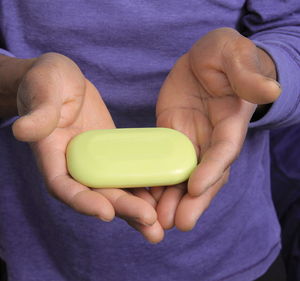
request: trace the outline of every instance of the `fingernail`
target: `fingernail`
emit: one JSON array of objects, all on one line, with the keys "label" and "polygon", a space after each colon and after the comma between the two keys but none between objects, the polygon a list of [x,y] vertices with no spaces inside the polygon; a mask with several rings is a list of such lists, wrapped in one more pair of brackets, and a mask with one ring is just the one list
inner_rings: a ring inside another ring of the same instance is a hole
[{"label": "fingernail", "polygon": [[280,83],[275,80],[273,80],[273,83],[277,85],[276,86],[280,89],[281,89],[281,87]]},{"label": "fingernail", "polygon": [[102,218],[104,217],[99,217],[97,215],[97,219],[98,218],[102,221],[105,222],[111,222],[112,220],[113,219]]},{"label": "fingernail", "polygon": [[281,86],[279,82],[271,78],[267,77],[266,78],[267,80],[272,82],[277,85],[277,87],[281,89]]},{"label": "fingernail", "polygon": [[275,84],[280,88],[281,88],[281,84],[278,82],[274,80]]}]

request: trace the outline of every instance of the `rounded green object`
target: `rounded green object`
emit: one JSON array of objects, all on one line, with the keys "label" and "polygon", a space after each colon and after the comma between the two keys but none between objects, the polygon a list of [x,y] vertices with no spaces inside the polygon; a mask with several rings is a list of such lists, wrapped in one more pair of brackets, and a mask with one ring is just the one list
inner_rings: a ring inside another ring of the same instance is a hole
[{"label": "rounded green object", "polygon": [[67,165],[70,175],[77,181],[89,187],[98,188],[113,188],[144,187],[174,185],[186,181],[197,164],[197,158],[193,145],[187,136],[173,129],[161,128],[130,128],[126,129],[116,129],[94,130],[88,131],[78,135],[71,140],[67,148]]}]

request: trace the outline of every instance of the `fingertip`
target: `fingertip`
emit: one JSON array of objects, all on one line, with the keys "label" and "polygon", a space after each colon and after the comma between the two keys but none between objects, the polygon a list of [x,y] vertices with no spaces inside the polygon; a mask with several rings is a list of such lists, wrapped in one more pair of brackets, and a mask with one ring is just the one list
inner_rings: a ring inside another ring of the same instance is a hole
[{"label": "fingertip", "polygon": [[109,212],[111,213],[103,214],[98,214],[95,216],[101,220],[101,221],[106,222],[110,222],[114,220],[115,216],[114,212]]},{"label": "fingertip", "polygon": [[27,116],[23,116],[18,119],[13,123],[12,128],[13,134],[16,139],[20,141],[25,141],[29,142],[37,140],[36,139],[35,132],[32,132],[32,123],[30,119],[29,120]]},{"label": "fingertip", "polygon": [[164,231],[158,221],[157,221],[151,226],[146,226],[135,221],[129,220],[127,220],[127,223],[132,227],[142,234],[145,240],[152,244],[156,244],[160,242],[164,239]]},{"label": "fingertip", "polygon": [[159,243],[162,242],[163,238],[164,240],[164,235],[163,231],[157,235],[155,236],[157,237],[148,240],[151,244],[155,244],[154,245]]},{"label": "fingertip", "polygon": [[192,197],[199,197],[205,190],[205,189],[203,190],[196,187],[196,188],[192,185],[188,185],[188,194]]},{"label": "fingertip", "polygon": [[264,97],[264,102],[260,104],[265,104],[272,103],[278,99],[282,91],[281,86],[277,81],[270,78],[266,78],[267,85],[266,89],[267,88],[265,92],[266,94]]},{"label": "fingertip", "polygon": [[168,230],[173,228],[174,226],[174,218],[169,216],[168,214],[160,213],[158,209],[158,220],[164,230]]},{"label": "fingertip", "polygon": [[139,217],[138,221],[143,224],[147,226],[152,226],[156,223],[157,219],[157,214],[153,208],[150,210],[149,208],[149,211],[145,212]]},{"label": "fingertip", "polygon": [[178,230],[185,232],[192,230],[195,224],[194,220],[192,218],[193,214],[192,213],[188,214],[187,211],[189,211],[188,207],[187,206],[187,201],[183,201],[178,208],[175,218],[175,225]]},{"label": "fingertip", "polygon": [[188,225],[179,227],[179,226],[176,225],[176,228],[181,231],[184,232],[188,232],[192,230],[193,230],[194,226],[195,225],[192,226]]},{"label": "fingertip", "polygon": [[175,225],[177,229],[183,232],[187,232],[192,230],[194,228],[195,224],[196,223],[190,220],[185,218],[184,220],[182,217],[177,216],[175,219]]},{"label": "fingertip", "polygon": [[97,217],[101,220],[107,222],[111,221],[114,219],[115,215],[115,211],[113,207],[107,199],[100,194],[92,191],[90,190],[84,190],[77,193],[77,194],[73,196],[69,205],[80,213],[92,216],[96,216]]},{"label": "fingertip", "polygon": [[119,197],[118,198],[113,205],[117,211],[118,214],[124,215],[126,216],[135,218],[141,224],[150,226],[154,224],[155,223],[157,219],[157,215],[155,210],[153,206],[148,202],[138,197],[132,195],[126,194],[124,194]]},{"label": "fingertip", "polygon": [[152,244],[157,244],[161,242],[164,238],[164,231],[159,222],[156,222],[152,227],[151,232],[151,233],[147,234],[149,235],[145,234],[145,238]]},{"label": "fingertip", "polygon": [[174,213],[175,211],[170,210],[170,206],[164,202],[166,200],[164,200],[160,202],[159,203],[156,210],[157,210],[157,214],[158,220],[161,225],[163,229],[168,230],[174,227],[174,219],[175,215]]},{"label": "fingertip", "polygon": [[34,142],[42,139],[46,137],[51,134],[56,127],[58,122],[58,118],[57,114],[48,114],[41,109],[33,112],[27,115],[21,117],[15,121],[12,127],[13,133],[16,139],[26,142]]},{"label": "fingertip", "polygon": [[242,81],[243,79],[243,83],[241,83],[235,87],[236,94],[245,100],[251,103],[256,104],[268,104],[272,103],[277,100],[281,93],[281,87],[279,83],[275,80],[271,78],[264,76],[259,73],[245,71],[240,73]]},{"label": "fingertip", "polygon": [[188,194],[192,197],[197,197],[201,195],[208,189],[209,185],[210,184],[203,183],[203,177],[197,173],[193,173],[190,178],[188,182]]},{"label": "fingertip", "polygon": [[114,209],[111,205],[111,204],[107,202],[108,204],[107,203],[104,209],[103,206],[96,207],[97,209],[96,213],[97,211],[96,217],[98,217],[101,221],[106,222],[110,222],[114,220],[116,214]]},{"label": "fingertip", "polygon": [[[193,230],[197,222],[203,211],[198,212],[198,210],[193,210],[186,207],[181,206],[181,210],[176,214],[175,221],[175,225],[177,229],[183,232],[187,232]],[[190,213],[187,212],[191,211],[190,212]],[[185,211],[184,209],[185,207]]]},{"label": "fingertip", "polygon": [[[152,226],[156,223],[157,219],[157,214],[155,210],[152,205],[148,202],[141,202],[141,204],[145,204],[143,209],[141,210],[139,215],[138,217],[138,221],[143,224],[147,226]],[[142,200],[141,198],[140,200]]]},{"label": "fingertip", "polygon": [[115,216],[115,211],[111,205],[109,204],[108,204],[104,207],[106,208],[101,207],[101,211],[99,207],[98,212],[98,213],[97,217],[101,220],[105,222],[110,222],[114,220]]},{"label": "fingertip", "polygon": [[188,194],[186,194],[178,208],[175,218],[175,225],[177,229],[184,232],[191,231],[195,226],[198,220],[203,213],[207,208],[209,204],[205,198],[205,194],[197,198],[193,198]]},{"label": "fingertip", "polygon": [[172,186],[166,189],[161,198],[156,209],[157,211],[158,220],[163,228],[163,229],[167,230],[173,228],[175,224],[175,216],[178,205],[179,205],[182,198],[186,192],[186,183],[182,183],[175,186]]},{"label": "fingertip", "polygon": [[172,229],[175,225],[173,218],[172,220],[166,220],[158,219],[161,224],[161,225],[164,230],[168,230]]}]

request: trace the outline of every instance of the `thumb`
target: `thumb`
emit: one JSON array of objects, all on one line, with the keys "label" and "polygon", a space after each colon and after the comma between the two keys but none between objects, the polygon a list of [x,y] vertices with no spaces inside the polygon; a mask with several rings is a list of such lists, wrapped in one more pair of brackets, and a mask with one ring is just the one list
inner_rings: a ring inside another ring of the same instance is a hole
[{"label": "thumb", "polygon": [[17,105],[19,113],[21,117],[15,121],[12,128],[14,136],[20,141],[33,142],[40,140],[50,135],[57,126],[60,118],[60,114],[62,105],[62,101],[60,95],[60,84],[54,76],[37,69],[33,69],[28,72],[20,84],[17,95]]},{"label": "thumb", "polygon": [[29,113],[21,117],[15,121],[12,128],[15,138],[21,141],[34,142],[42,139],[46,137],[52,133],[57,126],[60,117],[59,108],[57,108],[53,105],[49,103],[45,102],[45,103],[40,104]]},{"label": "thumb", "polygon": [[237,95],[243,99],[255,104],[266,104],[274,102],[279,96],[281,92],[280,84],[276,80],[276,68],[274,62],[268,54],[262,50],[256,47],[252,41],[240,35],[239,37],[225,45],[223,51],[223,67],[232,88],[236,95]]}]

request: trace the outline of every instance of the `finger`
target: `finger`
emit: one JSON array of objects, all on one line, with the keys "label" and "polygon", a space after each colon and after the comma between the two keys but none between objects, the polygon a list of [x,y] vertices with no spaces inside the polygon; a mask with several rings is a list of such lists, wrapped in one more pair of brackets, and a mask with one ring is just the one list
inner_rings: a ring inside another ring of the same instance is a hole
[{"label": "finger", "polygon": [[233,144],[229,142],[223,141],[213,145],[213,146],[208,149],[197,168],[192,174],[189,179],[188,184],[188,193],[192,196],[199,196],[219,180],[222,176],[224,172],[230,165],[234,161],[238,154],[238,148]]},{"label": "finger", "polygon": [[127,191],[129,191],[136,196],[144,200],[150,204],[153,208],[155,208],[157,204],[157,202],[150,192],[144,188],[134,188]]},{"label": "finger", "polygon": [[[259,104],[265,104],[274,102],[281,93],[281,89],[279,83],[275,80],[276,74],[269,74],[274,67],[274,63],[268,55],[261,50],[257,48],[253,42],[245,37],[239,35],[236,39],[226,44],[226,45],[223,49],[223,67],[232,88],[235,93],[242,98],[252,103]],[[273,76],[273,79],[267,76]]]},{"label": "finger", "polygon": [[199,40],[197,42],[190,51],[190,61],[193,71],[201,83],[208,93],[218,96],[230,95],[234,93],[240,97],[252,103],[259,104],[265,104],[274,102],[278,97],[281,91],[279,85],[276,81],[276,71],[274,62],[268,54],[255,46],[253,42],[240,34],[236,30],[229,28],[220,28],[208,33]]},{"label": "finger", "polygon": [[182,231],[189,231],[193,229],[199,218],[208,207],[212,200],[223,185],[227,182],[229,175],[229,169],[224,174],[213,186],[209,187],[203,194],[198,197],[193,197],[186,193],[180,202],[176,212],[175,219],[175,224],[178,229]]},{"label": "finger", "polygon": [[18,112],[21,117],[15,123],[13,127],[13,131],[16,138],[22,141],[26,141],[31,142],[40,140],[51,134],[55,128],[66,126],[74,121],[77,116],[83,102],[86,85],[86,81],[79,69],[71,60],[61,55],[56,54],[45,54],[37,60],[23,78],[18,88],[17,99]]},{"label": "finger", "polygon": [[158,243],[162,241],[164,237],[164,231],[158,221],[156,221],[153,225],[149,226],[145,226],[140,224],[133,221],[128,220],[127,223],[132,227],[138,231],[143,235],[146,240],[153,244],[154,244]]},{"label": "finger", "polygon": [[144,225],[153,225],[157,219],[157,215],[155,209],[149,203],[142,199],[133,195],[130,193],[120,189],[111,189],[113,188],[105,189],[93,189],[97,192],[107,198],[114,208],[117,216],[131,218],[131,219]]},{"label": "finger", "polygon": [[247,131],[249,121],[255,109],[254,105],[240,99],[238,99],[237,103],[233,103],[227,109],[223,106],[221,115],[219,111],[219,119],[214,118],[214,128],[211,137],[210,145],[204,150],[199,164],[190,177],[188,184],[188,191],[191,196],[198,196],[204,192],[207,188],[211,186],[221,178],[224,172],[233,162],[238,156],[242,147]]},{"label": "finger", "polygon": [[61,82],[59,77],[54,70],[48,70],[44,67],[37,66],[28,71],[20,84],[18,92],[17,104],[19,113],[22,117],[15,122],[13,126],[13,131],[16,138],[22,141],[26,141],[31,142],[39,140],[47,136],[56,128],[59,121],[62,102],[60,94],[61,88]]},{"label": "finger", "polygon": [[15,121],[12,128],[15,138],[21,141],[32,142],[40,140],[46,137],[52,133],[57,126],[60,117],[59,110],[61,108],[50,103],[44,102],[46,103],[41,104],[33,109],[31,113],[21,117]]},{"label": "finger", "polygon": [[114,210],[110,202],[102,195],[92,191],[86,187],[80,184],[72,179],[67,175],[61,175],[47,182],[49,192],[54,196],[74,209],[81,213],[92,216],[95,216],[104,221],[111,221],[115,215]]},{"label": "finger", "polygon": [[186,184],[184,183],[182,184],[178,184],[178,185],[167,188],[162,195],[158,203],[158,205],[156,209],[157,210],[158,220],[163,228],[166,229],[170,229],[174,226],[175,222],[175,215],[177,207],[183,195],[185,194],[186,190]]}]

